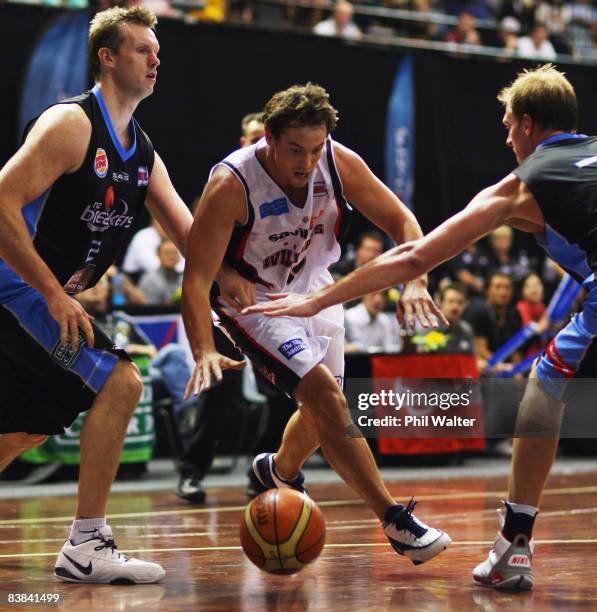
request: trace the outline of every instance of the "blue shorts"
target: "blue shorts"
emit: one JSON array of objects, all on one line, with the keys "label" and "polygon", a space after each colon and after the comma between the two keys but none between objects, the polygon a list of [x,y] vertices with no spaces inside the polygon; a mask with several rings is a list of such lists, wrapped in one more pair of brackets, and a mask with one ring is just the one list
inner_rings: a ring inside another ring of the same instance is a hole
[{"label": "blue shorts", "polygon": [[0,378],[2,385],[0,392],[0,433],[24,431],[28,433],[49,434],[62,433],[76,418],[78,414],[89,409],[120,358],[129,359],[126,353],[116,348],[106,335],[94,326],[95,347],[90,350],[81,334],[78,351],[73,351],[69,342],[66,347],[60,347],[58,323],[51,317],[44,299],[31,287],[0,304]]},{"label": "blue shorts", "polygon": [[575,378],[597,378],[597,280],[593,280],[590,284],[586,285],[587,294],[581,312],[573,316],[571,320],[554,338],[540,357],[536,370],[536,374],[543,388],[553,397],[557,399],[565,399],[565,393],[568,380]]}]

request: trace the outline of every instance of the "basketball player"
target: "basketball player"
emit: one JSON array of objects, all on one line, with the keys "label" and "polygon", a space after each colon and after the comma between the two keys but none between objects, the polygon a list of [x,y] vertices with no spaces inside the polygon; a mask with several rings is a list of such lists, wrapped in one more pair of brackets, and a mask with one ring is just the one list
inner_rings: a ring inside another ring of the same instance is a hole
[{"label": "basketball player", "polygon": [[[371,172],[360,157],[328,137],[336,124],[336,113],[324,89],[311,83],[276,93],[267,103],[263,118],[267,134],[257,144],[234,152],[214,168],[199,205],[191,231],[183,287],[183,315],[196,367],[186,391],[197,393],[202,384],[209,387],[213,377],[219,380],[225,367],[243,367],[219,354],[214,348],[210,316],[211,304],[234,342],[273,384],[294,397],[301,405],[288,422],[279,452],[259,454],[254,461],[254,473],[264,486],[303,489],[302,464],[320,445],[329,463],[377,514],[394,549],[419,564],[443,551],[451,541],[448,535],[417,520],[412,514],[414,504],[396,504],[384,486],[365,438],[346,435],[350,421],[341,387],[344,371],[343,347],[344,341],[343,312],[339,305],[308,321],[292,318],[274,320],[259,314],[244,315],[219,298],[217,283],[209,297],[216,272],[224,259],[255,284],[257,303],[266,299],[265,292],[282,290],[307,291],[322,288],[333,281],[327,269],[341,255],[338,238],[347,222],[348,200],[378,226],[387,231],[398,244],[422,236],[414,216]],[[401,304],[408,313],[417,307],[423,325],[430,326],[430,319],[441,315],[426,290],[426,276],[422,276],[405,288]]]},{"label": "basketball player", "polygon": [[192,216],[170,183],[166,168],[132,115],[139,102],[153,92],[159,64],[154,14],[141,6],[129,9],[113,8],[95,15],[89,31],[89,60],[95,83],[93,90],[48,108],[30,125],[23,145],[0,172],[0,379],[0,470],[25,450],[41,444],[51,434],[63,433],[81,412],[89,411],[81,434],[81,460],[77,510],[71,533],[58,556],[54,575],[69,582],[130,583],[154,583],[166,574],[160,565],[128,557],[118,552],[106,517],[107,496],[115,474],[126,429],[143,388],[139,373],[124,351],[116,349],[72,296],[94,285],[113,262],[146,198],[149,209],[183,254]]},{"label": "basketball player", "polygon": [[288,296],[269,304],[248,308],[251,313],[265,312],[277,316],[313,316],[320,310],[369,292],[407,281],[452,258],[469,245],[503,224],[532,233],[550,256],[584,287],[586,294],[582,311],[557,335],[534,365],[519,411],[509,491],[505,520],[487,560],[475,568],[473,575],[478,584],[500,588],[531,589],[534,583],[531,566],[533,551],[532,531],[543,489],[557,449],[567,379],[594,376],[597,366],[597,244],[597,137],[577,134],[577,101],[573,87],[561,72],[548,64],[522,73],[513,83],[501,91],[498,97],[505,109],[503,120],[507,133],[506,145],[512,148],[520,165],[500,182],[480,192],[467,207],[424,238],[391,250],[338,283],[311,296]]}]

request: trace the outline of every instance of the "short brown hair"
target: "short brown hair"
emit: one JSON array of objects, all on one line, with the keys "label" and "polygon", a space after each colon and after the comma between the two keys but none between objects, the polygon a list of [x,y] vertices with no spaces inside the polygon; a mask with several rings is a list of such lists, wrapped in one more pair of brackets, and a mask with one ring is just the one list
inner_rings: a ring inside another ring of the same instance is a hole
[{"label": "short brown hair", "polygon": [[329,95],[324,88],[312,83],[304,85],[295,85],[283,91],[277,93],[267,102],[263,116],[263,123],[276,139],[288,128],[325,125],[328,133],[332,132],[337,124],[338,114],[329,101]]},{"label": "short brown hair", "polygon": [[526,113],[544,128],[571,132],[576,131],[578,118],[578,108],[576,96],[574,89],[563,73],[558,71],[552,64],[546,64],[531,70],[525,68],[512,83],[500,91],[498,99],[506,109],[510,108],[513,114],[519,119]]},{"label": "short brown hair", "polygon": [[145,7],[140,5],[129,8],[115,7],[97,13],[91,21],[88,39],[88,58],[91,75],[95,80],[99,77],[101,68],[98,53],[101,48],[108,47],[113,53],[117,54],[124,39],[124,35],[122,31],[122,24],[127,23],[142,25],[155,30],[157,19],[154,13]]}]

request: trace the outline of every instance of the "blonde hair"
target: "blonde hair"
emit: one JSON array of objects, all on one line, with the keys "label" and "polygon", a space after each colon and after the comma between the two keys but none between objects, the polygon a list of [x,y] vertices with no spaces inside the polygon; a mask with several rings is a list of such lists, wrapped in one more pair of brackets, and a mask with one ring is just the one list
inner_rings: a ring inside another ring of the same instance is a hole
[{"label": "blonde hair", "polygon": [[526,69],[519,73],[514,81],[500,91],[497,97],[507,110],[510,109],[519,120],[526,114],[546,129],[552,129],[572,132],[576,131],[578,118],[578,106],[575,92],[573,87],[563,73],[558,71],[552,64],[548,63],[533,69]]},{"label": "blonde hair", "polygon": [[145,7],[140,5],[129,8],[115,7],[97,13],[91,21],[88,39],[88,56],[89,66],[92,77],[96,79],[100,76],[101,66],[98,53],[101,48],[108,47],[113,53],[117,54],[124,39],[121,25],[127,23],[141,25],[154,30],[157,24],[157,19],[154,13]]}]

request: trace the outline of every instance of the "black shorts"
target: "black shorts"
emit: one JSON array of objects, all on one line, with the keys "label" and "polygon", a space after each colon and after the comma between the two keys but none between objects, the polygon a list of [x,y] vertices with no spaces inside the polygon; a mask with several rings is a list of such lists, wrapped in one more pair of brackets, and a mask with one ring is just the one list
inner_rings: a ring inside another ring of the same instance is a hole
[{"label": "black shorts", "polygon": [[59,434],[64,432],[64,428],[70,426],[79,414],[88,410],[120,358],[130,360],[126,352],[116,348],[110,339],[94,325],[95,349],[89,349],[81,336],[78,352],[71,351],[70,341],[64,349],[59,344],[59,326],[51,316],[44,301],[38,293],[31,290],[0,306],[0,433],[25,432],[32,434]]}]

